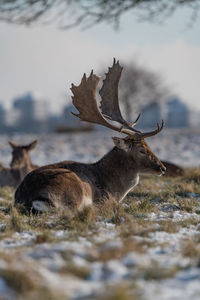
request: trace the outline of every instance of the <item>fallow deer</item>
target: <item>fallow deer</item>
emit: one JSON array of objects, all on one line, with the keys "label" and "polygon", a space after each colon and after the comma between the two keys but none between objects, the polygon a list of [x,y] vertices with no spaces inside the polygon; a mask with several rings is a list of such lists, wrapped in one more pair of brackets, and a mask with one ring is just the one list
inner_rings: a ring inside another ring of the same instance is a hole
[{"label": "fallow deer", "polygon": [[118,97],[118,86],[122,71],[122,67],[114,60],[113,65],[108,72],[99,93],[101,97],[101,112],[97,104],[96,91],[100,78],[91,72],[88,78],[84,75],[79,86],[72,85],[71,90],[73,94],[72,102],[80,114],[72,113],[83,121],[101,125],[126,135],[126,137],[113,137],[114,148],[98,161],[90,164],[71,161],[65,161],[41,167],[33,171],[26,176],[16,191],[15,196],[15,205],[20,204],[24,206],[28,211],[44,211],[50,207],[74,207],[80,210],[84,207],[98,202],[111,196],[117,201],[122,201],[127,194],[139,181],[139,174],[143,173],[160,175],[164,174],[166,169],[159,159],[152,152],[144,139],[155,135],[163,129],[164,124],[163,120],[161,127],[157,123],[157,129],[150,132],[142,133],[134,128],[140,116],[140,114],[134,123],[130,123],[123,118],[120,111]]},{"label": "fallow deer", "polygon": [[166,167],[166,171],[165,176],[175,177],[178,176],[183,176],[184,174],[184,169],[182,167],[175,164],[171,162],[167,161],[162,161],[163,165]]},{"label": "fallow deer", "polygon": [[32,164],[31,159],[29,153],[30,150],[34,149],[37,143],[37,141],[36,140],[31,143],[27,145],[17,144],[11,141],[9,141],[9,143],[12,148],[12,159],[10,164],[10,168],[6,168],[2,166],[1,165],[0,172],[0,186],[10,186],[17,187],[19,184],[28,173],[38,167],[38,166]]}]

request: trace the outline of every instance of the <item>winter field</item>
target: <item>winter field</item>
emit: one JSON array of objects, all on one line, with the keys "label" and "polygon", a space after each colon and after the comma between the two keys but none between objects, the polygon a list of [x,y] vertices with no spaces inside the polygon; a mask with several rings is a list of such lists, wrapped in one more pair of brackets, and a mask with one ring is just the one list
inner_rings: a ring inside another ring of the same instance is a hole
[{"label": "winter field", "polygon": [[[113,201],[109,201],[100,206],[86,209],[82,212],[64,211],[55,211],[44,214],[27,216],[21,213],[12,207],[14,191],[12,188],[0,188],[0,299],[60,300],[67,299],[130,300],[200,300],[200,294],[200,142],[200,131],[182,130],[165,130],[154,137],[150,138],[148,142],[155,154],[161,159],[177,163],[185,168],[185,174],[181,177],[174,178],[170,177],[141,176],[139,185],[130,192],[122,204],[117,204]],[[111,133],[106,131],[80,134],[70,134],[39,136],[0,136],[0,162],[8,167],[11,157],[11,150],[8,144],[9,139],[22,143],[28,143],[37,138],[38,144],[31,154],[33,163],[42,165],[63,160],[74,160],[88,162],[92,162],[103,156],[112,146]]]}]

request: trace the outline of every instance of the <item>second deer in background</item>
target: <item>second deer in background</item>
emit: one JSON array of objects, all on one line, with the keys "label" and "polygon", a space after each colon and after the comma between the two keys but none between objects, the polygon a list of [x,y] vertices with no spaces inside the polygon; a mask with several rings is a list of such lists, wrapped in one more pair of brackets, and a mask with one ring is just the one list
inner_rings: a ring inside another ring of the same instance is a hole
[{"label": "second deer in background", "polygon": [[38,168],[38,166],[32,164],[29,152],[30,151],[36,147],[37,141],[37,139],[29,144],[25,145],[21,144],[17,144],[12,141],[9,141],[9,143],[12,148],[12,159],[10,164],[10,168],[7,168],[1,165],[0,166],[0,186],[10,186],[17,187],[27,174],[31,171],[37,168]]}]

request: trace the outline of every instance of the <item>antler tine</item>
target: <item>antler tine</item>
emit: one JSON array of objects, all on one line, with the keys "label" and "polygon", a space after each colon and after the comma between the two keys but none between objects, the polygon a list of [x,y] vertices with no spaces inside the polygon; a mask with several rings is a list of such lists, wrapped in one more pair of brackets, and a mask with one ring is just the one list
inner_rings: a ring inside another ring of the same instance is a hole
[{"label": "antler tine", "polygon": [[155,135],[161,131],[164,127],[164,120],[163,121],[162,119],[161,128],[159,123],[157,123],[157,129],[153,131],[145,133],[141,133],[141,137],[144,138],[145,138]]},{"label": "antler tine", "polygon": [[139,114],[134,122],[130,124],[133,129],[134,125],[135,127],[138,122],[141,116],[141,113],[139,113]]},{"label": "antler tine", "polygon": [[90,76],[87,78],[85,73],[83,76],[81,82],[79,86],[74,86],[76,85],[72,84],[71,90],[73,94],[72,98],[72,102],[76,108],[79,112],[80,113],[76,113],[72,112],[72,114],[78,117],[83,121],[86,121],[92,123],[99,124],[119,132],[121,131],[121,128],[109,123],[104,117],[101,113],[97,104],[96,91],[100,78],[94,74],[92,69]]}]

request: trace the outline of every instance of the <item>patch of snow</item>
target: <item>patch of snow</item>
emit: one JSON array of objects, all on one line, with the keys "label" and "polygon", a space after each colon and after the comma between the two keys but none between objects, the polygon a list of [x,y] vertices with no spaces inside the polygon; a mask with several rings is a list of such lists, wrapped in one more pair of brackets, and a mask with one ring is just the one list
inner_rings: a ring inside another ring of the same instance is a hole
[{"label": "patch of snow", "polygon": [[[93,162],[97,160],[105,154],[110,149],[114,146],[112,140],[112,132],[108,131],[94,131],[94,132],[59,135],[57,134],[50,134],[42,135],[38,137],[39,142],[37,146],[31,154],[32,159],[35,164],[42,165],[65,160],[76,160],[86,162]],[[182,166],[192,166],[196,167],[199,160],[199,151],[200,143],[199,132],[193,132],[189,130],[177,129],[171,130],[166,128],[163,134],[156,135],[153,139],[149,139],[148,142],[154,152],[158,154],[161,159],[171,161]],[[0,138],[1,147],[0,152],[0,161],[4,161],[8,165],[10,161],[10,153],[11,151],[6,141],[10,138],[16,140],[16,142],[25,143],[36,138],[35,135],[28,134],[20,135],[16,134],[16,136],[9,137],[1,135]]]},{"label": "patch of snow", "polygon": [[35,240],[36,238],[36,233],[34,233],[30,231],[31,232],[22,232],[20,233],[16,232],[13,236],[12,238],[6,238],[0,241],[0,248],[13,248],[27,246],[31,246]]},{"label": "patch of snow", "polygon": [[179,272],[175,277],[165,280],[157,281],[154,280],[148,281],[139,280],[137,283],[143,291],[145,299],[149,299],[151,294],[151,299],[158,300],[191,300],[189,299],[196,300],[200,300],[200,269],[192,268],[184,271]]},{"label": "patch of snow", "polygon": [[113,282],[117,282],[123,279],[129,275],[130,273],[126,266],[123,264],[118,260],[109,260],[109,261],[105,263],[104,268],[104,277],[106,281]]},{"label": "patch of snow", "polygon": [[121,261],[126,267],[131,268],[140,265],[144,266],[148,266],[150,264],[151,260],[149,255],[143,254],[139,254],[135,252],[129,252],[125,257],[121,259]]},{"label": "patch of snow", "polygon": [[89,263],[82,257],[75,255],[73,255],[72,259],[72,263],[78,267],[88,267],[89,265]]},{"label": "patch of snow", "polygon": [[[161,220],[165,220],[170,218],[171,220],[175,222],[180,221],[187,219],[194,218],[200,221],[200,215],[195,213],[190,213],[182,211],[176,210],[175,211],[173,210],[171,211],[167,209],[163,209],[166,211],[162,212],[158,212],[158,213],[153,212],[149,214],[148,213],[148,218],[145,219],[150,219],[154,221],[157,220],[157,221]],[[169,214],[168,212],[170,212],[170,216]],[[169,205],[167,204],[166,204],[167,206]]]},{"label": "patch of snow", "polygon": [[4,300],[11,300],[16,299],[16,293],[11,289],[9,287],[6,282],[3,278],[0,278],[0,298]]},{"label": "patch of snow", "polygon": [[123,246],[122,241],[118,239],[114,240],[111,240],[105,243],[102,249],[102,250],[106,250],[119,249]]},{"label": "patch of snow", "polygon": [[4,223],[0,223],[0,231],[5,231],[6,228],[6,224]]},{"label": "patch of snow", "polygon": [[89,280],[91,281],[95,281],[97,282],[102,280],[104,274],[103,267],[103,263],[96,261],[98,262],[95,262],[91,263],[90,268],[90,273],[88,277]]}]

